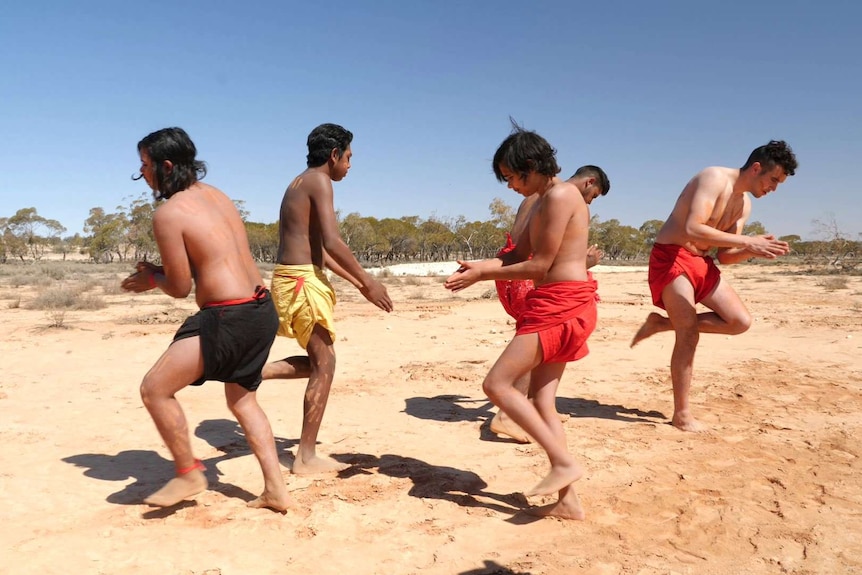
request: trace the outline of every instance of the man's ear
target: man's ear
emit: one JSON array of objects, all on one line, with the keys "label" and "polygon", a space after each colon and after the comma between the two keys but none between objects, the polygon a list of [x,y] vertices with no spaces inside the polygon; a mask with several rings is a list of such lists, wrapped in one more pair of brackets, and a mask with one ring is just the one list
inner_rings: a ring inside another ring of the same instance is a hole
[{"label": "man's ear", "polygon": [[171,174],[173,169],[173,165],[171,161],[167,160],[164,160],[162,165],[163,167],[163,174],[166,176]]},{"label": "man's ear", "polygon": [[330,153],[330,158],[329,158],[332,163],[337,163],[340,157],[338,148],[333,148]]}]

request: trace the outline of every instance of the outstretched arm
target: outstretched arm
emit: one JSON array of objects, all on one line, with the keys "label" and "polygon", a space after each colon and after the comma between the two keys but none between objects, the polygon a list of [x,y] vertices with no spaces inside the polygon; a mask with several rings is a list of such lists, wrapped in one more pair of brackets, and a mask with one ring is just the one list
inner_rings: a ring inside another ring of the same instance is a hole
[{"label": "outstretched arm", "polygon": [[340,236],[334,209],[332,184],[329,178],[321,178],[316,181],[310,195],[315,210],[318,215],[324,249],[329,262],[335,262],[339,269],[344,275],[338,273],[336,269],[332,268],[334,272],[343,277],[356,286],[366,299],[381,309],[388,312],[393,309],[392,302],[385,287],[373,278],[362,268],[349,248]]}]

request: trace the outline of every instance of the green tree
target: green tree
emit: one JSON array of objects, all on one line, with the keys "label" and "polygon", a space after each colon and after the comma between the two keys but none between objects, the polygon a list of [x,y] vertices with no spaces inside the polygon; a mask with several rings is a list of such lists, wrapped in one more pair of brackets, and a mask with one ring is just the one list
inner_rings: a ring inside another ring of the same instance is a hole
[{"label": "green tree", "polygon": [[757,221],[752,221],[752,222],[745,224],[743,228],[742,235],[753,236],[767,235],[768,233],[765,227],[761,222]]},{"label": "green tree", "polygon": [[257,261],[266,262],[276,262],[279,243],[280,239],[278,233],[278,223],[265,224],[250,222],[245,222],[245,227],[249,242],[249,246],[253,256]]},{"label": "green tree", "polygon": [[108,214],[100,207],[90,209],[90,215],[85,222],[84,231],[90,236],[86,238],[87,249],[92,260],[99,263],[113,262],[115,254],[120,261],[124,261],[125,253],[123,248],[126,243],[128,223],[124,213]]},{"label": "green tree", "polygon": [[489,210],[491,214],[491,218],[490,223],[496,227],[504,231],[509,231],[512,229],[516,215],[516,209],[505,202],[500,198],[494,198],[489,206]]},{"label": "green tree", "polygon": [[149,261],[158,258],[158,249],[153,232],[153,218],[155,206],[150,193],[144,193],[138,198],[132,201],[127,208],[117,208],[124,217],[127,224],[125,241],[127,246],[133,250],[135,261]]},{"label": "green tree", "polygon": [[[16,254],[23,260],[27,254],[35,260],[41,259],[45,250],[54,238],[58,238],[67,230],[57,221],[39,216],[35,208],[25,208],[17,211],[15,215],[10,217],[6,221],[6,227],[19,242],[15,242]],[[25,247],[22,254],[21,246]]]}]

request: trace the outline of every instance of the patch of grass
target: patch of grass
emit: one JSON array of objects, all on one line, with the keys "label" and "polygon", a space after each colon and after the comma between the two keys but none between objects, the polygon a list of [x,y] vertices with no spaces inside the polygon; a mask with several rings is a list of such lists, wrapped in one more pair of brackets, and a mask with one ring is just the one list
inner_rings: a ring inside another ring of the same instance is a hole
[{"label": "patch of grass", "polygon": [[38,294],[30,304],[31,309],[51,311],[80,310],[93,310],[105,308],[106,304],[100,296],[86,295],[82,295],[78,289],[65,286],[57,286],[47,288]]},{"label": "patch of grass", "polygon": [[848,289],[848,281],[847,277],[841,276],[830,276],[818,282],[816,285],[822,287],[828,291],[833,291],[843,289]]},{"label": "patch of grass", "polygon": [[16,309],[20,308],[21,297],[15,297],[9,302],[7,307],[10,309]]}]

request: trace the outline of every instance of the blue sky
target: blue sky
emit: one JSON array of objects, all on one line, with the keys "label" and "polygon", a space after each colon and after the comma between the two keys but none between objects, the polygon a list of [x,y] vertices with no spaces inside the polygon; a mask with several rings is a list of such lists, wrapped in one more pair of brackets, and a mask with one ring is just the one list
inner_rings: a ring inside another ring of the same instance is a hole
[{"label": "blue sky", "polygon": [[601,165],[612,179],[611,193],[593,203],[593,214],[631,226],[667,217],[682,187],[698,170],[710,165],[741,166],[753,148],[775,138],[790,142],[800,162],[798,173],[766,198],[755,201],[752,217],[774,234],[818,238],[812,220],[833,221],[852,239],[862,239],[862,201],[854,165],[862,159],[862,4],[854,1],[640,2],[390,0],[341,2],[70,2],[30,0],[3,7],[0,30],[0,217],[29,206],[78,233],[93,206],[111,211],[146,192],[145,183],[129,180],[139,165],[135,143],[147,133],[173,124],[186,128],[210,168],[206,181],[245,203],[252,221],[275,222],[284,188],[304,168],[307,132],[322,122],[340,123],[355,133],[352,172],[335,187],[336,208],[365,216],[488,219],[490,202],[498,196],[515,207],[521,198],[494,179],[489,159],[510,129],[509,116],[546,137],[557,149],[564,178],[585,162]]}]

